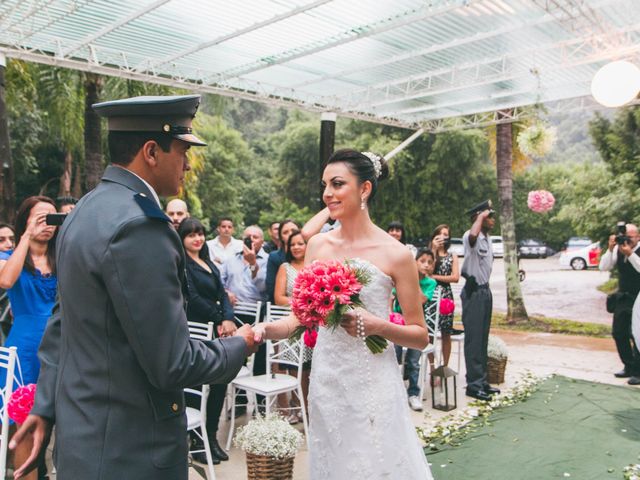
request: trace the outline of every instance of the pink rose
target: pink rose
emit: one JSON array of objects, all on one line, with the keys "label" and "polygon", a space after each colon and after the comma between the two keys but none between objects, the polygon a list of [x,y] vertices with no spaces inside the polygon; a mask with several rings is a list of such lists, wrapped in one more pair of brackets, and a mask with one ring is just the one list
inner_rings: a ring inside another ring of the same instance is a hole
[{"label": "pink rose", "polygon": [[396,312],[391,312],[389,317],[389,321],[394,324],[399,325],[405,325],[406,323],[402,315]]},{"label": "pink rose", "polygon": [[454,301],[448,298],[441,298],[439,308],[441,316],[442,315],[449,315],[453,313],[455,309],[455,305]]},{"label": "pink rose", "polygon": [[13,392],[7,405],[8,414],[10,418],[19,424],[23,424],[33,407],[36,388],[36,384],[28,384],[30,385],[20,387]]},{"label": "pink rose", "polygon": [[306,346],[310,348],[314,348],[316,344],[318,334],[316,330],[312,329],[307,329],[304,333],[303,340]]}]

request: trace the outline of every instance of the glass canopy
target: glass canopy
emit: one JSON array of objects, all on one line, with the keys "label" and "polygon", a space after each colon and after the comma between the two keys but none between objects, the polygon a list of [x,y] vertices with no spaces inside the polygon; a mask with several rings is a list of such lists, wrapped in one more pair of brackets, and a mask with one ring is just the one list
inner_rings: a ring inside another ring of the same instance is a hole
[{"label": "glass canopy", "polygon": [[640,49],[640,0],[244,0],[240,2],[225,0],[6,0],[0,2],[0,52],[10,57],[208,92],[309,109],[412,128],[436,128],[445,119],[490,124],[495,110],[521,107],[537,103],[569,102],[576,106],[588,102],[590,82],[596,70],[612,59],[637,59]]}]

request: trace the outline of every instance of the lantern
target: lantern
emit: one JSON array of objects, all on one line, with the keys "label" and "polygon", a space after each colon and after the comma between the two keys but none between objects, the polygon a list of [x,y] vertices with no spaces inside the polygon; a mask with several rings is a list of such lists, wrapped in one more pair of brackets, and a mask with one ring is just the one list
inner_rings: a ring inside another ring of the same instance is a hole
[{"label": "lantern", "polygon": [[445,411],[450,411],[457,408],[457,384],[456,380],[457,372],[446,366],[440,366],[431,372],[431,381],[432,404],[434,409]]}]

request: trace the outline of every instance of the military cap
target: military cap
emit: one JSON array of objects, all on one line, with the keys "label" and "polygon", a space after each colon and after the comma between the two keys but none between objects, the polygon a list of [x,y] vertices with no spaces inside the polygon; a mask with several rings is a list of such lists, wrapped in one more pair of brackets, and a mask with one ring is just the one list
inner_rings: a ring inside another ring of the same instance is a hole
[{"label": "military cap", "polygon": [[162,133],[196,146],[205,146],[206,144],[196,137],[192,132],[192,122],[200,102],[200,95],[171,96],[142,96],[99,103],[91,106],[100,116],[108,118],[108,131],[129,132],[145,132]]},{"label": "military cap", "polygon": [[491,213],[495,213],[495,212],[492,207],[492,202],[491,200],[487,200],[485,201],[480,203],[476,205],[467,211],[466,210],[466,215],[473,216],[482,212],[486,210],[490,210]]}]

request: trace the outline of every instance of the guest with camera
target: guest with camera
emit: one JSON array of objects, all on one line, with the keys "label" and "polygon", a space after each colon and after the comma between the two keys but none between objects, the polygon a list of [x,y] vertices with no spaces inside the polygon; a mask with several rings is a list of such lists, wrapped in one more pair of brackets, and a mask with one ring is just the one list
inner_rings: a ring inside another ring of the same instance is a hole
[{"label": "guest with camera", "polygon": [[609,237],[607,250],[600,260],[599,269],[603,271],[610,271],[617,267],[619,283],[618,291],[607,298],[607,311],[613,314],[612,333],[619,356],[625,367],[614,375],[619,378],[628,378],[629,385],[640,385],[640,353],[633,338],[631,330],[632,308],[640,290],[640,256],[637,251],[640,247],[637,225],[618,222],[617,233]]}]

